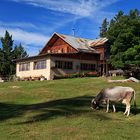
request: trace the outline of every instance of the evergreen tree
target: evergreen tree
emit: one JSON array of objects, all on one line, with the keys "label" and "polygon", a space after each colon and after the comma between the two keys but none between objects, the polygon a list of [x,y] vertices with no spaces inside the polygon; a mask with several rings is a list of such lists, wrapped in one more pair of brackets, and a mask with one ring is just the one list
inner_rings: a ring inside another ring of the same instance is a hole
[{"label": "evergreen tree", "polygon": [[28,57],[28,55],[24,48],[21,44],[21,42],[19,45],[15,45],[13,53],[13,59],[18,59],[26,57]]},{"label": "evergreen tree", "polygon": [[13,44],[12,35],[9,34],[8,31],[6,31],[5,36],[1,38],[2,46],[1,50],[2,54],[1,58],[2,56],[1,65],[1,74],[5,76],[10,76],[8,75],[12,74],[12,66],[11,68],[12,60],[11,62],[12,58],[11,56],[12,52],[12,48]]},{"label": "evergreen tree", "polygon": [[100,37],[106,37],[106,35],[108,24],[107,19],[106,17],[103,21],[102,26],[100,28]]},{"label": "evergreen tree", "polygon": [[[13,61],[15,59],[19,59],[23,58],[28,57],[28,54],[27,53],[21,44],[21,42],[19,45],[15,45],[12,55]],[[12,69],[14,74],[16,71],[16,63],[12,63],[14,64],[12,65],[13,67]]]},{"label": "evergreen tree", "polygon": [[21,44],[17,45],[16,44],[14,48],[13,49],[13,44],[12,35],[9,34],[7,30],[5,33],[5,36],[1,38],[2,47],[0,49],[0,75],[8,77],[13,74],[15,74],[16,66],[14,62],[12,61],[15,59],[23,58],[24,57],[28,57],[27,53],[24,49]]},{"label": "evergreen tree", "polygon": [[3,54],[2,56],[2,51],[0,47],[0,74],[1,76],[2,66],[2,58]]},{"label": "evergreen tree", "polygon": [[136,8],[135,10],[131,10],[128,15],[123,15],[125,14],[121,11],[119,11],[117,15],[112,19],[109,25],[106,35],[109,40],[109,42],[111,46],[111,54],[110,61],[112,65],[116,68],[124,68],[125,64],[138,64],[139,60],[139,47],[138,47],[140,43],[140,13]]}]

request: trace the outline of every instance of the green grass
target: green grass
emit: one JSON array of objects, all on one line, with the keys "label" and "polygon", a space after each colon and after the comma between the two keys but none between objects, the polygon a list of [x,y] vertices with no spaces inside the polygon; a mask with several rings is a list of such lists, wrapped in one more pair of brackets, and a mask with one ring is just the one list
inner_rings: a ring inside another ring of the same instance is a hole
[{"label": "green grass", "polygon": [[[134,83],[107,83],[105,79],[101,78],[76,78],[72,79],[67,79],[59,80],[49,81],[19,82],[14,82],[0,83],[0,140],[113,140],[124,140],[128,139],[139,140],[140,138],[140,84]],[[113,113],[111,109],[109,113],[106,113],[104,108],[95,111],[90,109],[90,104],[91,100],[102,88],[107,87],[114,86],[116,85],[131,86],[136,90],[137,106],[137,113],[138,114],[134,115],[133,104],[132,105],[130,117],[123,116],[124,106],[117,106],[117,112]]]}]

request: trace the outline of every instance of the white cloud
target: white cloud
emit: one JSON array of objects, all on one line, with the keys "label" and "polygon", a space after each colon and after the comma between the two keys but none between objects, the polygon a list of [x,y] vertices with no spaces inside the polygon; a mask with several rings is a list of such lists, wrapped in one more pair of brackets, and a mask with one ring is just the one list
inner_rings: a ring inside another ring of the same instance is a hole
[{"label": "white cloud", "polygon": [[0,21],[0,27],[5,27],[3,26],[11,27],[15,27],[24,28],[22,27],[27,28],[35,28],[36,30],[37,26],[31,23],[25,22],[12,22],[12,23]]},{"label": "white cloud", "polygon": [[86,2],[84,1],[86,0],[79,0],[81,1],[77,0],[78,1],[67,0],[63,1],[65,0],[11,0],[14,1],[19,2],[23,2],[27,4],[29,4],[35,6],[46,8],[54,11],[60,11],[58,12],[68,13],[81,16],[86,16],[90,15],[91,9],[92,11],[91,7],[91,3],[92,1],[90,0]]},{"label": "white cloud", "polygon": [[58,11],[60,12],[67,13],[80,16],[83,17],[93,16],[92,15],[92,14],[97,12],[97,11],[114,3],[118,1],[119,0],[11,0],[17,2],[21,2],[35,6],[46,8],[54,11]]},{"label": "white cloud", "polygon": [[[55,11],[53,14],[57,14],[59,18],[57,20],[55,16],[53,17],[47,17],[48,22],[45,26],[40,24],[41,25],[33,25],[32,23],[26,23],[22,24],[22,23],[17,24],[17,28],[18,27],[22,28],[22,26],[26,27],[27,25],[31,28],[27,28],[30,30],[32,29],[36,31],[36,32],[49,33],[49,34],[52,33],[58,29],[59,29],[70,23],[73,25],[79,20],[83,18],[85,18],[85,20],[90,19],[90,22],[93,23],[101,24],[104,18],[106,18],[109,20],[113,17],[114,13],[104,11],[104,8],[120,0],[11,0],[9,1],[19,2],[25,4],[27,4],[32,5],[37,7],[41,7]],[[66,15],[63,13],[67,13],[72,15]],[[45,15],[43,17],[45,20]],[[62,14],[62,17],[59,15]],[[10,23],[12,26],[13,24],[12,22],[12,24]],[[24,27],[23,29],[25,29]],[[61,19],[63,20],[60,20]]]},{"label": "white cloud", "polygon": [[42,48],[43,47],[30,45],[23,44],[22,45],[25,49],[29,55],[30,56],[34,56],[39,54],[39,52]]},{"label": "white cloud", "polygon": [[[9,30],[8,31],[12,36],[14,41],[15,41],[22,44],[22,45],[26,47],[27,51],[31,51],[32,50],[33,51],[28,53],[31,55],[33,55],[34,52],[38,52],[40,48],[41,49],[44,46],[49,39],[51,37],[38,33],[29,32],[16,28],[2,28],[1,26],[0,31],[0,37],[3,37],[5,33],[5,30]],[[32,49],[31,48],[31,46],[33,46]]]},{"label": "white cloud", "polygon": [[[9,32],[9,33],[13,35],[13,39],[17,42],[21,42],[30,52],[31,55],[34,54],[40,50],[46,43],[50,37],[44,34],[51,34],[58,29],[62,27],[63,27],[69,23],[73,23],[82,18],[89,19],[91,20],[88,20],[92,23],[95,21],[101,24],[103,18],[108,17],[106,18],[113,16],[112,13],[104,11],[104,8],[120,0],[70,0],[10,0],[8,1],[20,2],[34,6],[39,7],[45,8],[53,11],[57,11],[56,13],[62,14],[63,18],[62,19],[64,20],[60,20],[57,23],[58,19],[53,19],[56,17],[48,17],[50,18],[49,20],[47,16],[47,20],[52,24],[45,24],[41,23],[35,24],[27,22],[8,22],[0,21],[0,36],[4,36],[4,35],[6,28]],[[66,15],[62,13],[72,14],[70,15]],[[60,16],[59,20],[62,17]],[[35,31],[33,32],[30,31]]]},{"label": "white cloud", "polygon": [[49,37],[38,33],[28,32],[17,28],[11,29],[13,28],[0,28],[0,36],[4,36],[5,32],[5,30],[8,30],[9,33],[12,34],[14,40],[21,42],[28,45],[36,45],[34,46],[44,45],[44,44],[49,38]]},{"label": "white cloud", "polygon": [[70,16],[66,18],[61,17],[64,19],[62,20],[61,20],[58,22],[59,19],[50,17],[46,17],[44,14],[43,18],[44,22],[45,20],[49,20],[49,23],[45,24],[41,23],[36,23],[36,24],[29,22],[12,22],[0,21],[0,27],[5,28],[10,28],[14,29],[14,28],[18,29],[17,28],[25,31],[25,30],[29,31],[40,32],[41,34],[45,33],[44,34],[48,33],[46,34],[51,34],[57,30],[57,29],[62,27],[72,22],[72,23],[77,20],[81,18],[78,16]]},{"label": "white cloud", "polygon": [[96,14],[92,14],[94,15],[90,18],[93,19],[95,20],[93,21],[95,21],[101,26],[102,21],[103,21],[106,17],[108,21],[112,19],[112,17],[116,14],[114,13],[109,12],[99,11],[98,13],[98,17]]},{"label": "white cloud", "polygon": [[[56,30],[57,29],[67,24],[68,23],[73,22],[73,21],[78,19],[78,17],[70,18],[70,17],[57,23],[55,21],[55,25],[53,22],[51,28],[49,27],[51,26],[40,24],[36,25],[32,23],[26,22],[10,22],[0,21],[0,37],[3,37],[5,33],[6,29],[10,34],[12,34],[13,39],[15,44],[21,43],[29,53],[31,55],[38,54],[39,50],[43,48],[46,43],[50,38],[50,34],[54,33]],[[32,32],[33,31],[35,32]]]}]

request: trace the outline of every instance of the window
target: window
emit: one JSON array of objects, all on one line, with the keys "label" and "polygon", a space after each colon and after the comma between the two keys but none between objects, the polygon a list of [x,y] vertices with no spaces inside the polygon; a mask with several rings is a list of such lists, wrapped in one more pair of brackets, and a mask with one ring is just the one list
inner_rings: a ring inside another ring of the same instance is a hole
[{"label": "window", "polygon": [[23,63],[19,64],[19,71],[26,71],[30,70],[30,62],[26,62],[28,63]]},{"label": "window", "polygon": [[63,68],[63,64],[62,61],[55,61],[55,68]]},{"label": "window", "polygon": [[96,65],[94,64],[81,63],[80,66],[81,70],[95,70]]},{"label": "window", "polygon": [[34,69],[45,69],[46,67],[46,60],[42,60],[34,62]]},{"label": "window", "polygon": [[57,61],[59,60],[55,61],[55,68],[68,69],[73,69],[73,63],[70,61]]},{"label": "window", "polygon": [[73,65],[72,67],[72,62],[64,62],[64,69],[72,69]]}]

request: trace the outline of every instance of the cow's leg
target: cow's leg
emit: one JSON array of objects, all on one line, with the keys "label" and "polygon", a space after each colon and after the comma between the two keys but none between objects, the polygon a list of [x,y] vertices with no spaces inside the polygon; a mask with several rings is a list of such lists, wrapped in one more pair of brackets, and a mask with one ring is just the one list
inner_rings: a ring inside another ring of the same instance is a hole
[{"label": "cow's leg", "polygon": [[109,100],[108,98],[106,102],[107,104],[107,108],[106,112],[109,112]]},{"label": "cow's leg", "polygon": [[130,103],[128,103],[126,104],[126,108],[124,114],[125,116],[126,114],[126,112],[128,117],[130,113]]},{"label": "cow's leg", "polygon": [[130,108],[131,96],[131,92],[128,92],[126,97],[125,98],[122,102],[122,103],[126,104],[126,108],[124,114],[125,116],[127,112],[127,116],[129,116],[130,112]]},{"label": "cow's leg", "polygon": [[127,106],[126,104],[126,108],[124,114],[124,116],[127,112]]},{"label": "cow's leg", "polygon": [[116,109],[114,104],[112,105],[113,107],[113,112],[116,112]]},{"label": "cow's leg", "polygon": [[126,114],[128,110],[127,105],[126,99],[123,99],[122,103],[126,105],[126,110],[125,108],[124,116]]},{"label": "cow's leg", "polygon": [[129,116],[130,112],[130,104],[127,104],[127,116]]}]

